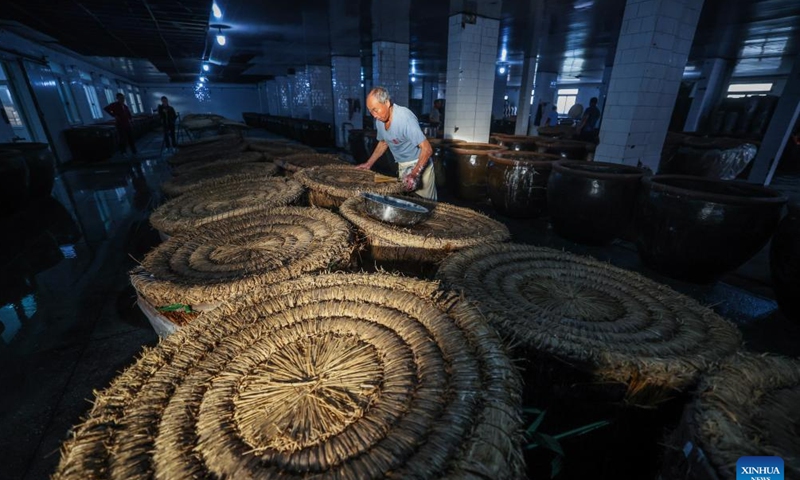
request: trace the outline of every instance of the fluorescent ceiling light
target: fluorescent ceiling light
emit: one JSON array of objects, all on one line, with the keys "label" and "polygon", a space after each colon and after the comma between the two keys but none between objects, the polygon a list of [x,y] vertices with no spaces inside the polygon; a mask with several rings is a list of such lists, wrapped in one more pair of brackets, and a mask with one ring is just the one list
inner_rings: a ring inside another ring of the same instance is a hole
[{"label": "fluorescent ceiling light", "polygon": [[217,5],[215,1],[212,6],[212,12],[214,17],[218,19],[222,19],[222,13],[218,5]]},{"label": "fluorescent ceiling light", "polygon": [[221,34],[216,36],[216,40],[217,42],[220,46],[224,46],[226,43],[226,39],[225,35],[221,35]]}]

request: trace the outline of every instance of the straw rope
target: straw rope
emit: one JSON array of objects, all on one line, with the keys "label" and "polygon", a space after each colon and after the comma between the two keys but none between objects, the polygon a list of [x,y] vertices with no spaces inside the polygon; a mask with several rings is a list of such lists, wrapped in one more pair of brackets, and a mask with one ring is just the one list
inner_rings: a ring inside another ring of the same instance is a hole
[{"label": "straw rope", "polygon": [[301,183],[309,189],[309,201],[311,205],[328,208],[337,208],[348,198],[360,195],[365,192],[369,192],[387,195],[396,194],[403,191],[403,185],[399,182],[375,183],[375,172],[357,169],[351,166],[341,166],[331,165],[304,169],[294,174],[293,179]]},{"label": "straw rope", "polygon": [[194,306],[216,302],[246,293],[258,285],[277,282],[319,270],[349,264],[352,250],[349,225],[340,217],[324,209],[297,207],[278,207],[257,214],[235,217],[205,225],[201,231],[170,238],[146,255],[141,266],[132,272],[131,279],[134,286],[148,302],[157,307],[176,303]]},{"label": "straw rope", "polygon": [[279,158],[274,160],[275,164],[290,172],[295,172],[307,168],[330,165],[344,165],[348,164],[337,155],[326,154],[300,153]]},{"label": "straw rope", "polygon": [[54,480],[119,478],[132,479],[247,478],[390,479],[514,479],[524,477],[519,446],[519,379],[493,331],[473,308],[456,298],[437,294],[434,283],[394,276],[334,274],[302,278],[252,290],[251,294],[205,315],[148,351],[98,395],[90,413],[65,444]]},{"label": "straw rope", "polygon": [[212,158],[208,158],[204,160],[194,161],[179,165],[172,168],[172,173],[176,176],[180,176],[195,172],[196,170],[206,168],[212,166],[218,166],[233,165],[243,163],[256,163],[265,162],[269,160],[263,153],[255,152],[237,152],[237,153],[217,155]]},{"label": "straw rope", "polygon": [[316,153],[316,150],[308,146],[295,143],[289,143],[281,141],[263,140],[251,140],[253,139],[247,141],[246,148],[251,151],[261,152],[275,158],[302,153]]},{"label": "straw rope", "polygon": [[751,354],[740,354],[723,364],[719,370],[703,378],[698,396],[688,408],[684,420],[689,422],[693,441],[703,449],[707,458],[724,479],[736,479],[736,461],[743,456],[778,456],[784,460],[784,478],[800,478],[800,437],[796,434],[800,428],[800,360],[774,356],[758,356]]},{"label": "straw rope", "polygon": [[256,181],[249,178],[237,178],[226,182],[210,185],[201,191],[188,192],[163,204],[150,215],[150,222],[154,228],[170,236],[180,233],[194,230],[201,226],[220,219],[264,210],[268,208],[288,205],[300,198],[303,193],[303,188],[299,183],[283,178],[266,178]]},{"label": "straw rope", "polygon": [[170,165],[175,166],[183,165],[187,163],[212,161],[222,157],[232,156],[245,151],[246,145],[240,138],[233,137],[214,142],[202,144],[190,147],[179,149],[178,153],[169,158]]},{"label": "straw rope", "polygon": [[[635,388],[682,389],[691,384],[708,365],[733,353],[740,347],[740,333],[735,326],[693,300],[639,275],[596,260],[550,249],[524,245],[507,244],[481,246],[454,254],[443,263],[438,275],[445,283],[462,290],[467,297],[479,303],[481,310],[490,315],[501,332],[518,340],[525,346],[566,360],[571,364],[582,364],[602,379],[621,382]],[[629,392],[632,399],[637,392]]]},{"label": "straw rope", "polygon": [[340,214],[360,229],[365,234],[375,259],[386,261],[413,261],[436,262],[441,260],[451,252],[473,246],[490,243],[503,242],[510,238],[510,233],[505,225],[471,209],[443,203],[438,203],[416,198],[409,199],[432,210],[430,217],[412,227],[403,227],[380,221],[369,216],[366,209],[366,200],[359,196],[347,199],[340,207]]},{"label": "straw rope", "polygon": [[234,164],[223,163],[214,164],[193,170],[185,174],[167,181],[161,185],[162,191],[169,196],[176,196],[194,190],[207,188],[216,183],[223,183],[229,181],[234,177],[240,177],[244,176],[254,181],[258,181],[265,177],[275,176],[278,172],[277,166],[271,163],[238,163]]}]

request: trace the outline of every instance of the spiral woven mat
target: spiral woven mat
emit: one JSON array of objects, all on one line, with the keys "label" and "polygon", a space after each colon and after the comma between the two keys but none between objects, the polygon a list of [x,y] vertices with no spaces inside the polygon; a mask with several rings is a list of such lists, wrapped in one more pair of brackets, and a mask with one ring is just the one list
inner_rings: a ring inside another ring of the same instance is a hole
[{"label": "spiral woven mat", "polygon": [[331,165],[346,165],[348,164],[337,155],[327,154],[305,153],[299,153],[275,159],[273,163],[290,172],[295,172],[307,168]]},{"label": "spiral woven mat", "polygon": [[303,193],[303,187],[298,183],[286,178],[266,178],[255,181],[249,178],[237,178],[224,182],[211,185],[201,191],[188,192],[161,205],[150,215],[150,222],[153,227],[167,235],[171,236],[179,233],[192,231],[205,224],[228,217],[254,212],[259,212],[269,208],[288,205],[299,199]]},{"label": "spiral woven mat", "polygon": [[736,464],[741,456],[778,456],[784,460],[784,474],[786,479],[800,478],[800,375],[800,360],[776,356],[758,356],[744,352],[722,364],[720,369],[703,377],[697,397],[687,409],[684,419],[692,438],[683,438],[677,448],[681,450],[687,440],[691,440],[705,452],[705,456],[719,474],[720,479],[737,479]]},{"label": "spiral woven mat", "polygon": [[478,302],[480,309],[491,316],[501,334],[514,338],[524,345],[576,364],[583,363],[602,379],[637,385],[681,389],[693,382],[708,365],[736,352],[741,344],[740,333],[735,326],[693,300],[642,276],[593,259],[546,248],[514,244],[480,246],[453,254],[442,263],[438,275],[446,284],[463,291],[467,298]]},{"label": "spiral woven mat", "polygon": [[327,210],[302,207],[280,207],[254,214],[235,217],[206,225],[200,232],[170,238],[146,255],[140,268],[131,275],[132,284],[150,303],[158,307],[178,303],[188,305],[206,304],[246,293],[256,285],[278,282],[307,273],[332,267],[345,266],[349,263],[352,251],[349,226],[342,218]]},{"label": "spiral woven mat", "polygon": [[365,192],[369,192],[387,195],[397,194],[403,192],[403,185],[399,182],[375,183],[375,171],[357,169],[351,166],[338,166],[333,165],[304,169],[294,174],[293,179],[309,188],[309,201],[312,205],[329,208],[340,206],[345,199],[356,196]]},{"label": "spiral woven mat", "polygon": [[206,136],[198,139],[180,143],[178,146],[181,151],[189,150],[196,147],[200,147],[217,142],[236,139],[240,139],[240,136],[235,134],[226,134],[222,135]]},{"label": "spiral woven mat", "polygon": [[238,136],[217,141],[179,149],[178,153],[169,158],[168,162],[173,166],[180,166],[188,163],[213,161],[220,158],[234,156],[245,151],[247,145]]},{"label": "spiral woven mat", "polygon": [[145,353],[96,397],[92,410],[64,445],[55,479],[135,479],[254,478],[367,480],[372,479],[524,479],[519,442],[519,379],[493,330],[473,308],[452,296],[437,295],[435,283],[388,275],[333,274],[301,278],[268,287],[255,287],[251,294],[199,318]]},{"label": "spiral woven mat", "polygon": [[162,191],[169,196],[176,196],[194,190],[207,188],[215,183],[228,182],[234,177],[246,177],[256,182],[265,177],[275,176],[278,172],[278,167],[271,163],[256,163],[214,164],[196,169],[167,181],[161,185]]},{"label": "spiral woven mat", "polygon": [[[471,209],[443,203],[432,202],[413,197],[408,199],[432,210],[431,216],[422,222],[410,227],[397,226],[372,218],[367,212],[365,199],[358,196],[347,199],[340,207],[339,213],[364,232],[373,250],[373,254],[379,253],[377,260],[389,260],[393,261],[414,260],[436,262],[454,251],[482,244],[504,242],[510,238],[509,230],[505,225]],[[374,251],[377,247],[381,247],[380,253]]]},{"label": "spiral woven mat", "polygon": [[194,172],[198,170],[212,166],[220,166],[233,165],[243,163],[262,163],[268,161],[263,153],[255,152],[235,152],[233,153],[227,153],[204,160],[190,162],[179,165],[172,168],[173,175],[178,176],[186,175]]},{"label": "spiral woven mat", "polygon": [[261,152],[270,157],[276,158],[295,154],[306,153],[316,153],[316,150],[308,146],[296,143],[290,143],[282,141],[264,140],[259,140],[251,139],[247,141],[246,146],[247,150]]}]

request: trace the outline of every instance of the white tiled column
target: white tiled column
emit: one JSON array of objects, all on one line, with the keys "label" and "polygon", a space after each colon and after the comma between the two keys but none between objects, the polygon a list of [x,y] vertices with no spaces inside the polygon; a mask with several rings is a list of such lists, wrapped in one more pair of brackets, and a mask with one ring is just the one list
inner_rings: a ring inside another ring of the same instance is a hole
[{"label": "white tiled column", "polygon": [[714,58],[705,60],[702,67],[701,77],[698,80],[695,86],[694,95],[687,117],[684,128],[685,132],[695,132],[705,121],[713,108],[719,99],[723,84],[729,70],[728,61],[720,58]]},{"label": "white tiled column", "polygon": [[382,86],[389,91],[395,103],[408,107],[408,96],[410,79],[409,74],[409,44],[383,41],[373,42],[373,87]]},{"label": "white tiled column", "polygon": [[309,108],[309,119],[333,124],[333,103],[332,80],[332,71],[331,67],[323,65],[308,65],[306,69],[309,86],[309,96],[308,100]]},{"label": "white tiled column", "polygon": [[365,99],[364,90],[360,83],[360,57],[334,56],[332,60],[333,93],[334,101],[334,114],[337,146],[346,147],[348,142],[347,131],[354,129],[363,129],[363,117],[365,110]]},{"label": "white tiled column", "polygon": [[372,52],[372,87],[381,86],[387,88],[395,103],[407,107],[409,103],[410,68],[409,53],[409,30],[410,0],[394,0],[390,2],[383,0],[372,0],[372,33],[373,37]]},{"label": "white tiled column", "polygon": [[490,130],[496,58],[498,45],[499,20],[471,14],[456,13],[450,17],[448,35],[447,90],[447,102],[444,131],[445,138],[461,139],[472,142],[488,142]]},{"label": "white tiled column", "polygon": [[627,0],[604,112],[599,145],[595,156],[596,160],[648,167],[655,173],[658,169],[661,151],[703,3],[703,0]]},{"label": "white tiled column", "polygon": [[309,119],[310,115],[310,107],[309,103],[310,93],[310,86],[309,77],[305,67],[296,68],[293,76],[292,105],[292,117],[300,119]]},{"label": "white tiled column", "polygon": [[279,116],[292,117],[292,107],[293,103],[292,98],[292,91],[291,84],[293,81],[293,77],[290,81],[290,77],[285,76],[276,77],[276,83],[278,99],[277,107]]}]

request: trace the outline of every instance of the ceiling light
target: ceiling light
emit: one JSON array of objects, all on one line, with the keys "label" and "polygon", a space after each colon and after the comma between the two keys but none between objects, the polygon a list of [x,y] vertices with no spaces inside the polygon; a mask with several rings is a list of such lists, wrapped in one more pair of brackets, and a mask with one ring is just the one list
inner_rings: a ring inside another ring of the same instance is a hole
[{"label": "ceiling light", "polygon": [[218,19],[222,19],[222,13],[218,5],[217,5],[215,1],[212,6],[212,12],[214,17]]},{"label": "ceiling light", "polygon": [[209,28],[218,30],[218,34],[216,36],[216,40],[219,45],[223,47],[226,43],[226,38],[224,34],[223,36],[222,30],[232,28],[228,25],[220,24],[209,24]]},{"label": "ceiling light", "polygon": [[199,76],[199,80],[201,83],[205,83],[207,80],[207,78],[205,76],[201,76],[200,78]]},{"label": "ceiling light", "polygon": [[506,72],[506,68],[503,66],[499,67],[499,70],[498,70],[500,74],[504,74]]},{"label": "ceiling light", "polygon": [[412,83],[416,81],[416,78],[413,76],[411,76],[410,80]]},{"label": "ceiling light", "polygon": [[208,64],[206,63],[204,63],[202,67],[203,71],[209,71],[210,68]]}]

